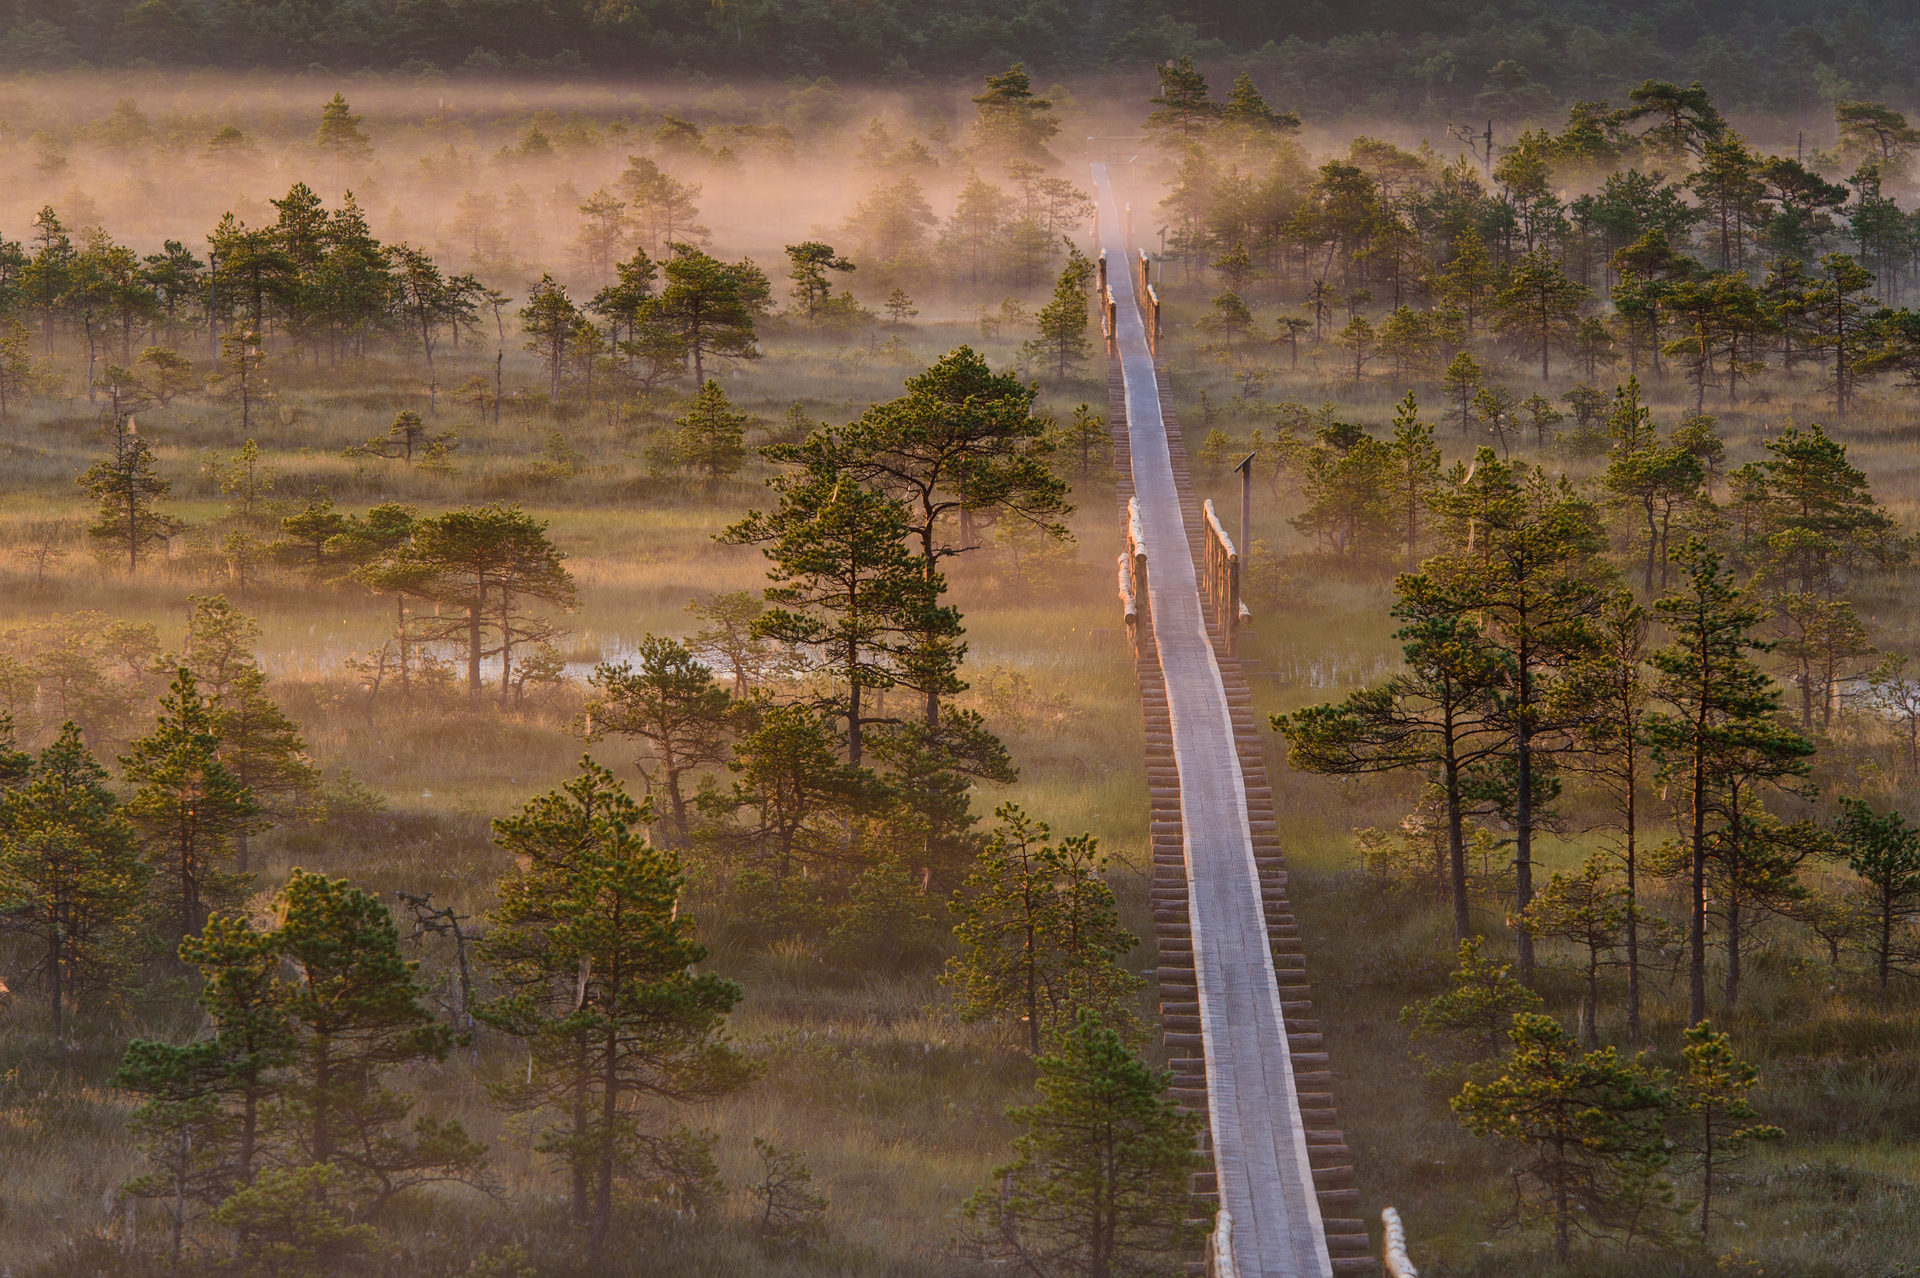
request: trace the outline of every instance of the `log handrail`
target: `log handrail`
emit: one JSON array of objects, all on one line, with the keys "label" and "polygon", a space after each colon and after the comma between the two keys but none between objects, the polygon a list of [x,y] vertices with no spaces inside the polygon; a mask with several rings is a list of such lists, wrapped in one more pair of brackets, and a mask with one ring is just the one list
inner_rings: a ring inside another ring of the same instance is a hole
[{"label": "log handrail", "polygon": [[1233,1257],[1232,1244],[1232,1218],[1230,1212],[1222,1208],[1216,1212],[1213,1231],[1209,1234],[1205,1267],[1206,1278],[1239,1278],[1238,1269]]},{"label": "log handrail", "polygon": [[1385,1234],[1382,1266],[1388,1278],[1419,1278],[1418,1272],[1407,1255],[1405,1228],[1395,1208],[1385,1207],[1381,1213]]},{"label": "log handrail", "polygon": [[1238,631],[1252,618],[1240,597],[1241,558],[1218,516],[1211,498],[1202,503],[1206,526],[1203,588],[1221,632],[1225,656],[1238,656]]},{"label": "log handrail", "polygon": [[1120,596],[1131,601],[1133,612],[1126,623],[1135,628],[1135,639],[1139,639],[1140,619],[1153,606],[1146,592],[1146,533],[1140,522],[1140,497],[1128,497],[1127,502],[1127,548],[1119,554],[1119,571],[1125,580]]}]

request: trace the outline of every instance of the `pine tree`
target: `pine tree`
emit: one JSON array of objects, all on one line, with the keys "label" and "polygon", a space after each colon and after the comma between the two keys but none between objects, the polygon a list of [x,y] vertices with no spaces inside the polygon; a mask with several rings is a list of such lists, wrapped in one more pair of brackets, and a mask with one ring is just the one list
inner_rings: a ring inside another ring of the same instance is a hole
[{"label": "pine tree", "polygon": [[1525,255],[1509,275],[1505,286],[1493,299],[1500,330],[1539,350],[1542,381],[1548,381],[1550,350],[1555,343],[1568,344],[1577,330],[1580,308],[1591,295],[1586,287],[1570,280],[1559,263],[1543,246]]},{"label": "pine tree", "polygon": [[400,956],[398,933],[384,904],[346,882],[296,870],[276,901],[281,924],[273,935],[276,952],[293,968],[283,1007],[295,1040],[285,1082],[288,1103],[286,1140],[304,1161],[336,1168],[353,1217],[365,1219],[409,1187],[449,1181],[476,1183],[483,1167],[485,1148],[467,1138],[459,1123],[421,1116],[406,1136],[397,1130],[412,1110],[411,1102],[391,1089],[383,1076],[409,1062],[443,1061],[454,1039],[450,1028],[435,1021],[413,976],[417,965]]},{"label": "pine tree", "polygon": [[308,559],[315,576],[321,576],[326,566],[326,544],[348,528],[346,518],[335,511],[333,501],[324,488],[317,488],[310,494],[305,508],[297,514],[283,517],[279,525],[288,538],[274,549],[293,563]]},{"label": "pine tree", "polygon": [[870,769],[839,760],[827,720],[804,704],[787,704],[764,709],[740,735],[727,768],[738,776],[728,791],[701,795],[699,802],[706,811],[735,815],[752,808],[755,819],[738,830],[735,838],[778,882],[798,873],[864,857],[864,848],[848,835],[850,822],[881,812],[895,795]]},{"label": "pine tree", "polygon": [[33,389],[37,380],[30,350],[28,331],[18,319],[10,317],[0,322],[0,420],[6,420],[11,405],[18,405]]},{"label": "pine tree", "polygon": [[125,807],[157,879],[158,905],[177,939],[197,933],[209,905],[226,903],[245,885],[245,878],[220,871],[215,866],[231,855],[234,840],[245,831],[259,828],[258,806],[249,790],[220,762],[218,713],[200,693],[193,672],[182,666],[160,702],[160,715],[152,733],[134,742],[120,761],[124,780],[141,788]]},{"label": "pine tree", "polygon": [[896,286],[885,301],[885,307],[892,322],[898,325],[904,325],[909,319],[918,315],[919,311],[913,306],[913,300],[902,287]]},{"label": "pine tree", "polygon": [[733,411],[733,405],[717,381],[710,379],[702,384],[684,416],[677,419],[673,447],[675,460],[705,475],[709,501],[714,498],[722,481],[738,471],[746,458],[745,431],[755,420],[750,414]]},{"label": "pine tree", "polygon": [[1595,779],[1612,799],[1622,843],[1617,853],[1624,870],[1624,917],[1627,975],[1627,1025],[1630,1042],[1641,1040],[1640,881],[1640,789],[1646,777],[1644,732],[1654,692],[1646,669],[1648,628],[1647,613],[1627,591],[1611,594],[1593,627],[1594,642],[1572,665],[1558,691],[1562,711],[1571,722],[1579,750],[1569,757],[1569,767]]},{"label": "pine tree", "polygon": [[1036,1273],[1084,1275],[1091,1278],[1163,1272],[1198,1242],[1206,1224],[1188,1190],[1189,1175],[1205,1165],[1207,1157],[1194,1148],[1201,1117],[1183,1112],[1163,1094],[1171,1075],[1147,1066],[1092,1009],[1081,1009],[1047,1054],[1038,1057],[1040,1102],[1006,1111],[1026,1132],[1014,1141],[1015,1161],[994,1170],[992,1179],[965,1202],[963,1246],[992,1263]]},{"label": "pine tree", "polygon": [[1631,377],[1624,386],[1617,387],[1607,429],[1612,442],[1603,482],[1617,508],[1636,508],[1643,524],[1646,550],[1642,589],[1651,594],[1657,566],[1662,590],[1667,586],[1672,528],[1676,515],[1701,502],[1704,473],[1695,454],[1676,443],[1662,443],[1651,424],[1649,411],[1641,404],[1639,382]]},{"label": "pine tree", "polygon": [[1813,745],[1776,722],[1778,695],[1770,681],[1746,656],[1767,646],[1749,636],[1762,613],[1747,605],[1719,556],[1697,540],[1690,540],[1677,557],[1688,573],[1684,593],[1659,600],[1654,608],[1673,640],[1650,655],[1659,676],[1658,695],[1674,709],[1648,716],[1646,730],[1657,767],[1656,778],[1675,787],[1680,815],[1687,823],[1684,839],[1690,877],[1689,1023],[1706,1020],[1705,954],[1711,842],[1730,836],[1738,840],[1744,808],[1761,785],[1789,786],[1807,771]]},{"label": "pine tree", "polygon": [[[190,597],[188,661],[214,712],[218,760],[253,797],[263,824],[288,821],[319,785],[319,776],[309,760],[300,727],[264,692],[267,676],[256,661],[251,646],[261,633],[256,622],[237,611],[222,595],[209,598]],[[250,828],[241,828],[235,835],[236,871],[248,872]]]},{"label": "pine tree", "polygon": [[1205,137],[1208,124],[1222,114],[1222,105],[1210,100],[1206,79],[1188,54],[1156,66],[1160,92],[1148,100],[1158,109],[1148,115],[1147,124],[1149,130],[1158,133],[1177,150]]},{"label": "pine tree", "polygon": [[1094,273],[1094,265],[1069,237],[1063,237],[1068,249],[1068,260],[1057,281],[1052,301],[1038,313],[1039,335],[1023,345],[1023,352],[1032,357],[1045,357],[1056,364],[1057,376],[1064,381],[1070,366],[1076,370],[1093,356],[1087,333],[1089,323],[1087,297]]},{"label": "pine tree", "polygon": [[[1479,617],[1489,639],[1505,650],[1494,705],[1497,717],[1511,734],[1509,747],[1500,752],[1497,770],[1480,777],[1476,789],[1511,819],[1515,837],[1515,911],[1524,913],[1532,896],[1533,838],[1560,786],[1553,775],[1554,758],[1570,744],[1563,731],[1573,725],[1556,713],[1555,689],[1570,664],[1579,660],[1592,644],[1591,626],[1605,598],[1594,582],[1604,542],[1593,507],[1563,478],[1556,483],[1542,470],[1501,462],[1482,448],[1470,472],[1435,496],[1434,506],[1453,531],[1453,550],[1428,566],[1460,611]],[[1534,955],[1530,935],[1523,925],[1517,932],[1522,979],[1531,979]]]},{"label": "pine tree", "polygon": [[700,184],[680,181],[663,172],[653,159],[630,155],[628,166],[616,183],[630,204],[630,216],[647,252],[657,261],[675,242],[706,243],[710,228],[697,224],[699,209],[697,203],[703,189]]},{"label": "pine tree", "polygon": [[1484,369],[1469,351],[1463,349],[1449,364],[1443,375],[1450,406],[1449,416],[1459,424],[1463,437],[1470,437],[1473,432],[1475,399],[1481,388]]},{"label": "pine tree", "polygon": [[754,321],[767,291],[766,278],[749,262],[727,265],[690,244],[677,242],[669,245],[673,252],[663,269],[665,283],[656,305],[650,309],[650,316],[675,335],[693,362],[695,382],[705,384],[704,360],[711,355],[745,361],[759,358]]},{"label": "pine tree", "polygon": [[1612,1048],[1582,1054],[1553,1017],[1523,1012],[1512,1018],[1512,1047],[1499,1076],[1484,1082],[1468,1081],[1451,1105],[1468,1131],[1519,1146],[1523,1161],[1513,1170],[1514,1201],[1505,1219],[1509,1224],[1545,1219],[1553,1230],[1555,1258],[1563,1265],[1569,1259],[1572,1233],[1638,1227],[1649,1203],[1663,1196],[1655,1178],[1667,1160],[1662,1124],[1674,1103],[1671,1091],[1636,1063],[1622,1063]]},{"label": "pine tree", "polygon": [[950,962],[945,981],[960,992],[962,1019],[969,1022],[1013,1012],[1025,1023],[1030,1053],[1039,1058],[1043,1043],[1070,1029],[1081,1009],[1088,1009],[1103,1022],[1129,1028],[1123,1000],[1144,983],[1117,963],[1139,943],[1120,923],[1094,838],[1084,834],[1052,844],[1049,828],[1010,803],[995,810],[1001,824],[952,903],[964,955]]},{"label": "pine tree", "polygon": [[1413,573],[1417,564],[1422,515],[1438,485],[1442,461],[1441,454],[1433,439],[1433,427],[1418,420],[1418,405],[1414,392],[1410,391],[1396,409],[1389,453],[1392,467],[1391,476],[1396,505],[1401,507],[1405,521],[1406,570]]},{"label": "pine tree", "polygon": [[371,1224],[349,1224],[343,1213],[329,1206],[328,1199],[346,1180],[338,1168],[320,1163],[300,1168],[266,1168],[255,1181],[241,1188],[217,1207],[211,1216],[216,1224],[234,1231],[237,1241],[237,1259],[245,1272],[274,1274],[339,1272],[343,1265],[375,1248],[379,1233]]},{"label": "pine tree", "polygon": [[[900,498],[925,587],[936,599],[943,589],[942,561],[977,548],[976,521],[994,515],[1031,524],[1051,540],[1067,540],[1067,485],[1053,470],[1050,423],[1033,412],[1036,390],[1012,375],[993,373],[983,356],[963,345],[905,383],[906,395],[873,407],[840,432],[817,431],[801,444],[769,446],[763,453],[770,460],[852,480]],[[924,612],[917,657],[927,725],[938,725],[941,697],[964,688],[951,671],[965,652],[943,609]]]},{"label": "pine tree", "polygon": [[238,428],[244,433],[251,433],[251,411],[256,402],[264,398],[267,390],[264,368],[266,356],[261,346],[258,332],[251,330],[230,330],[221,336],[221,354],[217,371],[208,376],[208,386],[213,396],[236,412]]},{"label": "pine tree", "polygon": [[666,795],[672,827],[671,846],[686,847],[691,841],[689,782],[704,768],[717,768],[729,759],[725,747],[732,703],[727,691],[716,683],[712,671],[679,642],[647,634],[638,648],[638,669],[631,660],[597,666],[589,681],[596,694],[586,705],[590,741],[610,732],[644,741],[653,759],[636,763],[652,792]]},{"label": "pine tree", "polygon": [[1858,365],[1867,348],[1871,327],[1865,294],[1875,286],[1876,277],[1850,254],[1828,253],[1819,260],[1819,271],[1806,295],[1807,314],[1816,335],[1814,345],[1827,353],[1829,371],[1828,384],[1833,394],[1836,418],[1844,419],[1853,404],[1859,371]]},{"label": "pine tree", "polygon": [[1782,1140],[1786,1133],[1779,1127],[1754,1121],[1760,1117],[1748,1098],[1760,1079],[1757,1067],[1735,1055],[1729,1034],[1714,1031],[1710,1022],[1704,1021],[1684,1031],[1687,1044],[1681,1051],[1684,1067],[1676,1081],[1675,1096],[1684,1134],[1683,1141],[1701,1175],[1700,1226],[1703,1243],[1710,1235],[1714,1213],[1714,1194],[1725,1165],[1742,1157],[1753,1144]]},{"label": "pine tree", "polygon": [[541,1148],[567,1162],[573,1178],[575,1220],[590,1225],[590,1249],[597,1258],[610,1230],[615,1177],[648,1172],[671,1175],[675,1164],[706,1167],[696,1178],[712,1179],[705,1144],[683,1132],[650,1131],[647,1112],[634,1104],[644,1096],[681,1103],[715,1099],[747,1084],[755,1070],[721,1037],[726,1017],[740,998],[740,987],[714,974],[693,971],[707,953],[693,938],[694,921],[676,908],[683,880],[676,857],[648,846],[632,829],[644,816],[612,776],[586,759],[579,778],[495,826],[504,843],[528,850],[528,860],[503,879],[481,956],[511,993],[478,1011],[483,1021],[527,1039],[535,1068],[526,1083],[501,1087],[501,1095],[514,1108],[532,1109],[551,1104],[568,1117],[547,1132]]},{"label": "pine tree", "polygon": [[760,544],[771,565],[766,598],[773,606],[754,623],[756,632],[798,650],[817,652],[819,664],[839,684],[835,702],[847,725],[847,762],[859,767],[867,725],[876,719],[865,693],[904,685],[931,696],[957,690],[955,671],[962,653],[958,610],[937,603],[945,580],[924,575],[903,543],[909,531],[907,507],[836,468],[820,466],[772,481],[780,506],[771,513],[752,511],[723,535],[734,544]]},{"label": "pine tree", "polygon": [[1909,962],[1909,956],[1896,946],[1895,929],[1920,912],[1920,831],[1906,826],[1903,816],[1895,810],[1879,816],[1863,801],[1844,797],[1840,799],[1841,813],[1836,832],[1839,851],[1865,886],[1873,917],[1875,967],[1878,987],[1884,994],[1897,963]]},{"label": "pine tree", "polygon": [[564,286],[544,273],[518,314],[526,337],[525,348],[541,357],[549,369],[551,395],[557,400],[561,392],[561,379],[569,341],[581,316]]},{"label": "pine tree", "polygon": [[322,106],[320,123],[315,136],[315,146],[331,157],[336,166],[349,162],[366,160],[373,151],[367,135],[358,128],[362,118],[352,114],[349,105],[341,93],[337,92],[333,98]]},{"label": "pine tree", "polygon": [[1449,875],[1456,941],[1466,941],[1474,935],[1468,894],[1464,821],[1470,777],[1482,764],[1502,751],[1512,732],[1498,715],[1494,694],[1510,678],[1506,658],[1448,594],[1428,577],[1406,574],[1395,583],[1401,597],[1392,614],[1405,624],[1393,636],[1403,643],[1406,671],[1376,687],[1355,692],[1340,704],[1324,704],[1269,718],[1274,729],[1288,739],[1290,767],[1336,775],[1362,775],[1410,770],[1424,772],[1442,789],[1447,813]]},{"label": "pine tree", "polygon": [[[577,586],[565,566],[566,556],[546,536],[546,523],[524,512],[518,504],[494,504],[476,509],[466,508],[411,522],[410,539],[377,577],[383,588],[403,587],[406,594],[450,605],[464,613],[436,637],[459,637],[465,640],[469,697],[477,698],[481,691],[481,664],[487,656],[501,656],[500,699],[509,700],[513,686],[513,653],[516,645],[545,642],[557,629],[548,617],[528,610],[530,601],[570,611],[577,602]],[[498,646],[487,646],[490,631]]]},{"label": "pine tree", "polygon": [[1462,311],[1466,325],[1466,336],[1474,336],[1476,319],[1483,316],[1497,285],[1499,276],[1478,231],[1469,226],[1454,238],[1452,258],[1439,274],[1438,291],[1441,298]]},{"label": "pine tree", "polygon": [[1852,573],[1869,565],[1884,569],[1905,562],[1910,554],[1892,519],[1873,497],[1867,478],[1848,458],[1847,448],[1816,424],[1803,429],[1790,424],[1765,444],[1767,456],[1734,472],[1735,505],[1744,526],[1742,555],[1759,574],[1763,585],[1829,599],[1844,592]]},{"label": "pine tree", "polygon": [[176,1266],[190,1203],[204,1213],[253,1180],[273,1141],[275,1109],[284,1096],[283,1070],[292,1063],[296,1039],[285,1009],[287,989],[278,979],[281,958],[274,933],[255,930],[246,919],[214,915],[201,935],[183,940],[179,957],[199,970],[205,983],[198,1001],[213,1026],[213,1036],[181,1045],[136,1038],[129,1043],[113,1085],[143,1098],[130,1124],[154,1169],[124,1186],[131,1195],[158,1200],[168,1215]]},{"label": "pine tree", "polygon": [[856,269],[854,263],[844,256],[836,253],[832,246],[816,241],[808,241],[801,244],[786,246],[785,251],[791,263],[790,276],[794,286],[791,291],[797,313],[810,327],[818,324],[832,295],[832,283],[825,272],[850,272]]},{"label": "pine tree", "polygon": [[88,533],[98,541],[125,548],[129,573],[136,571],[141,556],[161,547],[184,526],[180,521],[159,511],[156,504],[170,495],[170,482],[158,474],[148,441],[139,434],[133,418],[115,416],[110,456],[95,461],[77,482],[99,504],[96,522],[89,526]]},{"label": "pine tree", "polygon": [[1565,941],[1581,954],[1585,991],[1582,1003],[1583,1037],[1588,1048],[1598,1047],[1598,1010],[1600,969],[1617,961],[1611,958],[1624,940],[1629,910],[1626,894],[1606,881],[1606,867],[1598,858],[1589,858],[1576,875],[1557,872],[1523,911],[1527,935]]},{"label": "pine tree", "polygon": [[588,305],[589,310],[610,322],[613,334],[617,339],[620,325],[626,325],[627,343],[616,342],[617,347],[628,354],[629,368],[633,357],[627,345],[637,339],[640,324],[648,302],[653,298],[658,272],[656,264],[641,247],[636,249],[632,258],[614,264],[616,281],[597,292]]},{"label": "pine tree", "polygon": [[1512,966],[1484,954],[1485,940],[1475,937],[1460,941],[1458,951],[1459,966],[1448,976],[1452,987],[1442,993],[1404,1007],[1399,1015],[1413,1040],[1436,1039],[1443,1043],[1441,1061],[1432,1064],[1429,1077],[1437,1077],[1462,1066],[1472,1068],[1493,1060],[1507,1048],[1515,1015],[1537,1011],[1542,1006],[1541,996],[1512,974]]},{"label": "pine tree", "polygon": [[1033,95],[1030,76],[1023,63],[1015,63],[1005,72],[985,76],[983,93],[971,98],[977,113],[974,131],[982,154],[1020,157],[1045,163],[1056,162],[1045,146],[1061,127],[1053,112],[1053,102]]},{"label": "pine tree", "polygon": [[63,1041],[64,1011],[108,990],[128,972],[133,921],[144,895],[149,871],[139,857],[134,834],[105,783],[107,775],[87,750],[75,725],[68,721],[18,784],[0,791],[0,932],[25,937],[40,953],[28,970],[37,970],[47,984],[55,1042]]},{"label": "pine tree", "polygon": [[1352,363],[1353,385],[1358,386],[1363,376],[1366,364],[1372,360],[1378,348],[1378,335],[1365,316],[1355,314],[1334,338],[1334,343],[1347,351]]}]

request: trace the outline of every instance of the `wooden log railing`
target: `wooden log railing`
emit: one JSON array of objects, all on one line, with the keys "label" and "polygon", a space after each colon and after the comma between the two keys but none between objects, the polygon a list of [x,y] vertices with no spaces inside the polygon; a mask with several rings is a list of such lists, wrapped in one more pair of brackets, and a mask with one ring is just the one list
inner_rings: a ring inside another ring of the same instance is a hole
[{"label": "wooden log railing", "polygon": [[1385,1207],[1381,1214],[1384,1228],[1383,1267],[1387,1278],[1419,1278],[1418,1272],[1407,1255],[1405,1228],[1398,1213],[1393,1207]]},{"label": "wooden log railing", "polygon": [[1232,1217],[1228,1210],[1221,1208],[1215,1214],[1214,1227],[1208,1238],[1205,1261],[1205,1278],[1241,1278],[1233,1258],[1232,1241]]},{"label": "wooden log railing", "polygon": [[1158,345],[1162,334],[1161,303],[1157,293],[1151,282],[1151,261],[1146,251],[1142,248],[1138,253],[1137,266],[1139,277],[1139,295],[1150,354],[1158,355]]},{"label": "wooden log railing", "polygon": [[1241,564],[1239,554],[1218,517],[1211,498],[1202,504],[1206,526],[1203,589],[1218,624],[1225,656],[1238,657],[1238,632],[1252,617],[1241,599]]},{"label": "wooden log railing", "polygon": [[1126,510],[1126,549],[1120,554],[1120,567],[1122,600],[1137,656],[1142,634],[1151,633],[1151,610],[1148,589],[1148,564],[1143,527],[1137,497],[1128,496]]},{"label": "wooden log railing", "polygon": [[1139,622],[1139,605],[1133,582],[1134,572],[1132,558],[1128,553],[1122,551],[1118,557],[1118,591],[1130,646],[1137,660],[1139,656],[1141,633]]}]

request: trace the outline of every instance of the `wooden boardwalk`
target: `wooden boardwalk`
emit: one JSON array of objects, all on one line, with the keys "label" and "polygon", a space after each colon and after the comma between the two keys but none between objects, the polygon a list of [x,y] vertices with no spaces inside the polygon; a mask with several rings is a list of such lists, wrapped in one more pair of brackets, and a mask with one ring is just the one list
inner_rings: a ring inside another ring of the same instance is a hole
[{"label": "wooden boardwalk", "polygon": [[1137,297],[1134,264],[1104,165],[1094,165],[1101,241],[1107,255],[1117,329],[1109,382],[1123,522],[1132,519],[1148,565],[1135,645],[1146,720],[1154,863],[1153,897],[1163,1024],[1174,1059],[1176,1098],[1207,1115],[1214,1169],[1195,1189],[1217,1197],[1226,1227],[1215,1231],[1221,1246],[1208,1268],[1226,1278],[1315,1278],[1374,1271],[1366,1233],[1328,1087],[1331,1079],[1304,979],[1304,958],[1291,910],[1259,730],[1240,663],[1221,656],[1218,622],[1201,599],[1196,572],[1204,534],[1177,425],[1161,405],[1166,376],[1154,363]]}]

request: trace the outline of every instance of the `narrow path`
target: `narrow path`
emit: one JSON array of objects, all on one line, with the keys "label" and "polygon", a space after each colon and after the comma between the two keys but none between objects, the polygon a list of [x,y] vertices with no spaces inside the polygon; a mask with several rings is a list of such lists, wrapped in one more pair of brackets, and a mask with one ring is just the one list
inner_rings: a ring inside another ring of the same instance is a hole
[{"label": "narrow path", "polygon": [[1248,798],[1220,664],[1201,607],[1189,536],[1162,416],[1158,380],[1136,297],[1134,272],[1105,165],[1095,164],[1100,239],[1109,259],[1133,485],[1147,557],[1148,613],[1164,685],[1178,785],[1192,955],[1219,1205],[1230,1221],[1230,1263],[1214,1265],[1241,1278],[1330,1278],[1333,1273],[1309,1156],[1248,817]]}]

